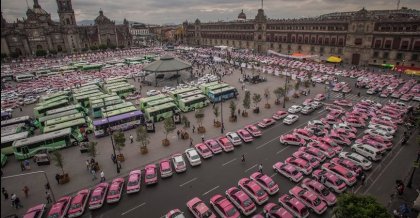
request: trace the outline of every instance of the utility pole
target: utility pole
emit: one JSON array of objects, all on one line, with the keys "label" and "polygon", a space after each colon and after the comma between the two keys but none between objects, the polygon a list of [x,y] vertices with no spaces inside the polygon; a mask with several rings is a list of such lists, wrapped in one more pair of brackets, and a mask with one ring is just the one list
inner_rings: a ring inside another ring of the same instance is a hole
[{"label": "utility pole", "polygon": [[415,166],[414,165],[415,164],[419,164],[420,158],[420,150],[417,155],[416,163],[413,163],[413,166],[412,172],[410,176],[410,178],[407,184],[408,189],[409,188],[412,188],[412,183],[415,172],[417,167]]},{"label": "utility pole", "polygon": [[285,108],[286,104],[286,100],[287,94],[288,90],[287,92],[288,77],[288,73],[286,71],[286,78],[284,88],[284,90],[285,94],[284,92],[283,104],[283,108]]}]

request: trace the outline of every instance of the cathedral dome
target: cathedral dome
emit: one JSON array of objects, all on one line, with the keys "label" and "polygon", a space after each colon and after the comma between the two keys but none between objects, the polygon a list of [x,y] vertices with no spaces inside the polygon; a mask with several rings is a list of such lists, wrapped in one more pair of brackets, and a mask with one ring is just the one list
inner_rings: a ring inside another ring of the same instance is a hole
[{"label": "cathedral dome", "polygon": [[238,19],[239,20],[246,20],[246,16],[244,12],[243,13],[243,9],[240,14],[239,12]]}]

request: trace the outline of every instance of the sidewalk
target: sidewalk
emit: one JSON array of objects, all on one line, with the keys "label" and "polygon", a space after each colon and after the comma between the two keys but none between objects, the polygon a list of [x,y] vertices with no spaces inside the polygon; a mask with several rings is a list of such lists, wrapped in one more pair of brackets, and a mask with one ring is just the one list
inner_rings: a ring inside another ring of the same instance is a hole
[{"label": "sidewalk", "polygon": [[[171,145],[167,147],[161,145],[161,140],[165,138],[163,131],[163,123],[161,122],[156,124],[156,133],[151,133],[151,142],[148,146],[148,154],[142,155],[139,148],[139,143],[135,141],[131,144],[129,138],[130,134],[136,137],[135,130],[126,131],[125,135],[127,139],[126,144],[122,151],[126,160],[122,164],[121,172],[117,175],[115,166],[111,160],[112,147],[110,137],[95,139],[93,135],[88,136],[90,140],[98,142],[97,148],[98,152],[96,159],[99,163],[101,170],[104,171],[107,181],[111,181],[114,177],[125,177],[132,169],[141,169],[147,164],[156,162],[175,153],[183,153],[185,149],[189,147],[190,141],[186,140],[177,139],[176,130],[168,135]],[[245,118],[238,116],[238,121],[233,123],[229,121],[230,112],[229,105],[230,100],[223,103],[223,113],[225,128],[225,133],[234,130],[241,128],[247,124],[257,122],[264,118],[269,117],[277,110],[285,110],[293,104],[302,103],[306,98],[313,97],[324,90],[324,85],[317,85],[314,89],[311,85],[311,96],[303,96],[297,99],[291,98],[284,109],[279,105],[274,104],[275,97],[273,90],[278,87],[284,87],[284,78],[280,78],[272,75],[262,74],[269,81],[258,84],[246,84],[246,88],[252,93],[258,93],[262,95],[262,100],[259,104],[260,110],[259,114],[252,113],[252,107],[248,111],[249,117]],[[86,168],[85,161],[91,158],[86,154],[80,154],[78,147],[72,147],[60,151],[64,158],[64,171],[70,175],[70,182],[63,185],[58,185],[54,178],[56,173],[61,173],[61,170],[52,163],[50,166],[37,166],[31,161],[32,170],[25,172],[45,171],[49,179],[53,193],[57,201],[62,196],[71,194],[77,192],[82,188],[94,186],[99,183],[99,171],[97,175],[98,179],[92,181],[92,176]],[[16,210],[10,206],[10,201],[1,200],[1,215],[2,217],[15,213],[22,215],[28,208],[41,203],[46,203],[45,196],[45,184],[47,183],[43,174],[29,176],[12,179],[2,180],[2,187],[5,187],[9,194],[16,193],[21,200],[24,208]],[[216,128],[212,125],[215,118],[211,104],[204,109],[205,115],[203,123],[206,129],[205,139],[213,138],[221,135],[220,128]],[[235,70],[234,74],[223,77],[223,81],[237,87],[240,94],[237,100],[232,100],[237,103],[237,109],[244,110],[242,105],[244,93],[239,82],[240,70]],[[19,163],[10,156],[8,162],[3,169],[4,177],[21,173]],[[264,109],[265,102],[264,93],[265,87],[270,89],[271,97],[269,101],[271,105],[271,109]],[[186,130],[193,139],[193,145],[201,142],[201,135],[192,132],[191,128]],[[14,113],[15,117],[33,113],[31,108],[25,107],[23,112],[18,111]],[[193,111],[185,114],[193,125],[198,126]],[[29,197],[25,199],[22,189],[25,185],[29,187]],[[142,93],[144,96],[148,89],[155,89],[155,87],[147,87],[143,86]],[[139,87],[139,83],[130,79],[130,83],[135,83],[135,87]],[[176,129],[181,129],[183,125],[179,124]],[[247,68],[243,72],[252,73]]]}]

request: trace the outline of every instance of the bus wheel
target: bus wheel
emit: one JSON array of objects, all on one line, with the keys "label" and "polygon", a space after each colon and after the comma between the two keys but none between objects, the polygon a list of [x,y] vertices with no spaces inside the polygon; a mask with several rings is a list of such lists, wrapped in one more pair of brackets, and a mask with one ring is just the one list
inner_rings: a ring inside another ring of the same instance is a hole
[{"label": "bus wheel", "polygon": [[78,146],[79,144],[79,142],[77,141],[73,141],[72,144],[74,146]]}]

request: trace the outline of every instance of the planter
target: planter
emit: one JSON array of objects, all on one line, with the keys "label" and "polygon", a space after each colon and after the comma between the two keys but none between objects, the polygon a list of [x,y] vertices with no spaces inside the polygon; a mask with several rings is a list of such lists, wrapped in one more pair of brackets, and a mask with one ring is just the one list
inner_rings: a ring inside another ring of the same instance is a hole
[{"label": "planter", "polygon": [[198,133],[201,134],[206,132],[206,131],[205,127],[201,126],[197,128]]},{"label": "planter", "polygon": [[290,100],[289,97],[285,97],[285,101],[289,101]]},{"label": "planter", "polygon": [[280,100],[276,99],[275,104],[276,105],[280,105],[281,104]]},{"label": "planter", "polygon": [[183,140],[188,139],[189,139],[189,134],[187,132],[183,132],[181,135],[181,139],[185,139]]},{"label": "planter", "polygon": [[121,162],[125,161],[125,158],[123,154],[118,154],[117,156],[117,160]]},{"label": "planter", "polygon": [[271,107],[272,106],[268,103],[266,103],[264,107],[267,109],[270,109]]},{"label": "planter", "polygon": [[65,184],[69,182],[70,180],[69,175],[66,173],[62,175],[60,175],[59,184]]},{"label": "planter", "polygon": [[258,114],[260,112],[259,107],[257,107],[253,109],[253,112]]},{"label": "planter", "polygon": [[214,121],[214,127],[218,128],[221,127],[221,122],[220,121],[216,121],[215,123]]},{"label": "planter", "polygon": [[230,116],[229,119],[230,122],[236,122],[237,120],[237,116]]},{"label": "planter", "polygon": [[295,98],[299,98],[299,94],[298,93],[294,93],[293,96]]},{"label": "planter", "polygon": [[140,147],[140,150],[141,154],[147,154],[148,153],[148,149],[147,146],[144,146]]},{"label": "planter", "polygon": [[162,145],[165,146],[169,146],[170,145],[170,141],[167,139],[163,139],[162,141]]},{"label": "planter", "polygon": [[244,117],[248,117],[248,112],[242,112],[242,116]]}]

